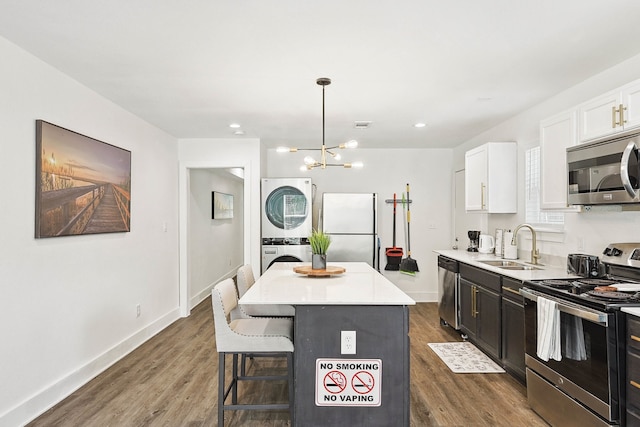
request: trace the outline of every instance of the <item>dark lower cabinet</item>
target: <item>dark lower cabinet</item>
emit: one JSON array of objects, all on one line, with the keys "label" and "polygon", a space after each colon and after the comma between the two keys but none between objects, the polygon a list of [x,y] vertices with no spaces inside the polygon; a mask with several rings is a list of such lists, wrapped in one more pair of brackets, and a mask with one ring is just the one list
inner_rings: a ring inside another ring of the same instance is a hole
[{"label": "dark lower cabinet", "polygon": [[463,333],[473,341],[475,341],[476,329],[476,319],[475,298],[476,286],[472,283],[465,279],[460,279],[459,288],[460,293],[459,298],[460,328]]},{"label": "dark lower cabinet", "polygon": [[502,282],[502,364],[508,371],[522,382],[526,383],[524,330],[524,304],[523,297],[519,294],[519,290],[522,286],[522,282],[508,277],[503,277]]},{"label": "dark lower cabinet", "polygon": [[460,271],[461,275],[460,282],[460,307],[461,329],[464,334],[486,353],[499,360],[501,356],[501,347],[500,342],[501,330],[500,326],[501,322],[500,287],[501,277],[493,273],[464,264],[460,264]]},{"label": "dark lower cabinet", "polygon": [[500,326],[500,295],[479,286],[477,288],[477,302],[479,319],[476,331],[476,338],[479,345],[491,355],[498,359],[500,358],[501,349],[500,348],[500,337],[501,333]]},{"label": "dark lower cabinet", "polygon": [[627,337],[626,370],[626,426],[640,426],[640,319],[632,315],[627,315]]},{"label": "dark lower cabinet", "polygon": [[[459,296],[460,330],[479,348],[498,362],[513,376],[523,383],[526,381],[524,333],[524,304],[523,297],[518,293],[523,283],[518,280],[462,263],[458,266],[460,271]],[[640,340],[638,354],[640,359]],[[640,378],[637,385],[640,387]],[[640,388],[636,391],[640,394]]]}]

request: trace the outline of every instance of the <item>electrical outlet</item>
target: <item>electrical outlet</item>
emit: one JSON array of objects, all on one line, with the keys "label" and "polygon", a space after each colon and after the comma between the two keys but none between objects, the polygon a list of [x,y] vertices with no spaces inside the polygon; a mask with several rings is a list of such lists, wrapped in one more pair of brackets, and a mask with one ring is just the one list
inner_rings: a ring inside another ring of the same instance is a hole
[{"label": "electrical outlet", "polygon": [[136,317],[140,317],[141,313],[141,306],[142,305],[138,304],[136,306]]},{"label": "electrical outlet", "polygon": [[356,354],[356,331],[341,331],[341,354]]}]

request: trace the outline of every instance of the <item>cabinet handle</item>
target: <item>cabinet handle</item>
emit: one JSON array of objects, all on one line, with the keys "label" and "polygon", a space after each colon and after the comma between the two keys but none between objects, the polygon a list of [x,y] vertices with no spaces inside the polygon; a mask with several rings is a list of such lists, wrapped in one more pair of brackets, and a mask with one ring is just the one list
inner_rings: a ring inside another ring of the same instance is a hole
[{"label": "cabinet handle", "polygon": [[475,286],[472,286],[471,289],[471,299],[472,297],[471,306],[471,313],[472,317],[476,318],[475,313],[476,315],[475,310]]},{"label": "cabinet handle", "polygon": [[633,335],[630,336],[630,337],[632,340],[640,342],[640,337]]},{"label": "cabinet handle", "polygon": [[631,379],[629,383],[633,386],[640,389],[640,384],[632,380]]},{"label": "cabinet handle", "polygon": [[478,317],[476,316],[480,313],[479,312],[477,309],[477,295],[478,291],[476,286],[474,286],[473,289],[474,295],[473,308],[474,312],[474,316],[472,317]]},{"label": "cabinet handle", "polygon": [[617,120],[616,122],[616,117],[617,109],[614,105],[612,108],[612,128],[615,128],[618,124]]},{"label": "cabinet handle", "polygon": [[485,200],[485,196],[486,186],[484,183],[480,183],[481,187],[481,209],[485,209],[486,207]]},{"label": "cabinet handle", "polygon": [[513,289],[508,287],[504,287],[503,285],[502,290],[505,291],[518,295],[519,297],[520,295],[519,291]]},{"label": "cabinet handle", "polygon": [[626,109],[623,104],[620,104],[619,106],[620,118],[620,125],[623,126],[627,121],[625,118],[625,114],[624,112]]}]

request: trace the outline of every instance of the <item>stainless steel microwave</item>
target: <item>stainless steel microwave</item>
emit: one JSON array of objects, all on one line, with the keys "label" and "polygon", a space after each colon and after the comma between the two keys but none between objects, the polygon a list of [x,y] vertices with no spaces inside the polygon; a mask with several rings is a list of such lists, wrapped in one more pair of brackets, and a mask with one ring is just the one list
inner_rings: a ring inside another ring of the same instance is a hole
[{"label": "stainless steel microwave", "polygon": [[568,181],[568,205],[587,205],[640,203],[640,172],[638,154],[638,150],[640,146],[640,131],[637,130],[568,148],[567,149]]}]

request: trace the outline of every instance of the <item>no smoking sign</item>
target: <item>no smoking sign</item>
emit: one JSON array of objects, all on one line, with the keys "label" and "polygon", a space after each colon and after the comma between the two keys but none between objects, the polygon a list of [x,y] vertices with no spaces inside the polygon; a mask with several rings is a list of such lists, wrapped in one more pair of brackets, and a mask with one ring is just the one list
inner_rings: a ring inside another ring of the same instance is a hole
[{"label": "no smoking sign", "polygon": [[316,359],[316,406],[381,406],[381,393],[382,363],[381,359]]}]

